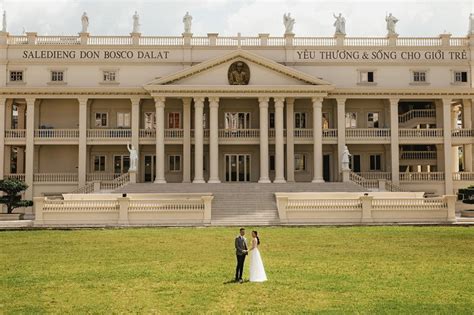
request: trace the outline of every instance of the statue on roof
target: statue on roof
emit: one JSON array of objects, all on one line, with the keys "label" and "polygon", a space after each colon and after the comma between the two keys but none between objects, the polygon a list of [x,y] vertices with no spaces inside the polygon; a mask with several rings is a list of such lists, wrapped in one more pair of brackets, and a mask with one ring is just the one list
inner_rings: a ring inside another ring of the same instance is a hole
[{"label": "statue on roof", "polygon": [[285,27],[285,34],[292,34],[293,32],[293,28],[295,23],[295,19],[291,17],[290,13],[285,13],[283,17],[283,23]]},{"label": "statue on roof", "polygon": [[89,20],[86,12],[84,12],[81,18],[82,26],[81,34],[82,33],[86,33],[88,32]]},{"label": "statue on roof", "polygon": [[333,12],[333,15],[336,20],[333,25],[334,26],[336,27],[335,34],[338,35],[344,35],[346,34],[345,29],[345,19],[340,12],[338,16],[336,16]]},{"label": "statue on roof", "polygon": [[183,17],[184,29],[184,33],[189,34],[191,33],[192,20],[192,16],[188,13],[190,12],[186,12],[185,16]]},{"label": "statue on roof", "polygon": [[139,16],[136,10],[133,16],[132,15],[133,22],[133,26],[132,33],[140,33],[140,29]]},{"label": "statue on roof", "polygon": [[395,28],[396,24],[399,20],[390,13],[389,14],[385,19],[386,23],[386,27],[388,31],[388,35],[398,35],[396,32]]}]

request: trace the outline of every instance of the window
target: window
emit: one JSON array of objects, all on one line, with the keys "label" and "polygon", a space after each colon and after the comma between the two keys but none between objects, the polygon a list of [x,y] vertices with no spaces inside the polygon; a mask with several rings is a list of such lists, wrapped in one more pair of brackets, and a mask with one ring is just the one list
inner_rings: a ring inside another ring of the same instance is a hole
[{"label": "window", "polygon": [[145,112],[144,115],[144,128],[148,130],[157,128],[156,127],[156,117],[155,112]]},{"label": "window", "polygon": [[106,156],[104,155],[97,155],[95,156],[94,157],[94,172],[104,172],[106,169]]},{"label": "window", "polygon": [[270,129],[274,129],[275,127],[275,112],[269,112],[269,127]]},{"label": "window", "polygon": [[325,129],[329,129],[329,113],[325,112],[323,112],[322,115],[322,128]]},{"label": "window", "polygon": [[115,155],[114,158],[114,173],[117,174],[122,174],[128,172],[130,165],[130,160],[129,155]]},{"label": "window", "polygon": [[426,77],[426,71],[413,71],[413,82],[418,83],[422,83],[427,82]]},{"label": "window", "polygon": [[107,127],[108,125],[108,114],[106,113],[101,113],[97,112],[99,113],[95,113],[95,127]]},{"label": "window", "polygon": [[118,112],[117,115],[117,127],[120,128],[130,128],[130,113],[128,112]]},{"label": "window", "polygon": [[250,129],[250,113],[248,112],[226,112],[225,115],[225,129]]},{"label": "window", "polygon": [[379,128],[379,113],[377,112],[369,112],[368,114],[368,118],[367,127],[370,128]]},{"label": "window", "polygon": [[379,154],[375,155],[370,155],[370,168],[369,166],[370,171],[380,171],[381,169],[381,155],[377,155]]},{"label": "window", "polygon": [[269,158],[269,171],[275,171],[275,155],[270,155]]},{"label": "window", "polygon": [[359,83],[374,83],[374,71],[360,71],[359,74]]},{"label": "window", "polygon": [[297,171],[305,171],[306,169],[306,156],[303,154],[295,154],[294,157],[294,170]]},{"label": "window", "polygon": [[357,128],[357,113],[353,112],[346,112],[345,117],[345,124],[346,128]]},{"label": "window", "polygon": [[[169,113],[168,114],[168,128],[173,129],[177,129],[181,128],[180,115],[180,113],[178,112],[171,112]],[[204,124],[204,121],[203,122]]]},{"label": "window", "polygon": [[10,82],[23,82],[23,71],[10,71]]},{"label": "window", "polygon": [[64,82],[64,71],[51,71],[51,82]]},{"label": "window", "polygon": [[467,72],[465,71],[455,71],[454,74],[454,82],[457,83],[466,83],[467,81]]},{"label": "window", "polygon": [[179,155],[170,155],[169,158],[169,171],[172,172],[180,172],[181,170],[181,156]]},{"label": "window", "polygon": [[103,70],[103,81],[106,82],[116,82],[117,77],[116,75],[116,71],[105,70],[104,72]]},{"label": "window", "polygon": [[358,173],[359,173],[361,168],[360,167],[360,155],[352,155],[349,160],[349,167],[353,172]]},{"label": "window", "polygon": [[295,119],[294,124],[295,124],[295,128],[299,129],[303,129],[306,128],[306,116],[307,116],[305,112],[295,112],[294,115]]}]

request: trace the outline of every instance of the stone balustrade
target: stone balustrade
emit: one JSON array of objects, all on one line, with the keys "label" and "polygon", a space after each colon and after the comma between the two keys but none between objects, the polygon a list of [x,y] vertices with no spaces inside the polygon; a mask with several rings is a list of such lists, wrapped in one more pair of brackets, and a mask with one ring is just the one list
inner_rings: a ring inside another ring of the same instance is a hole
[{"label": "stone balustrade", "polygon": [[[394,45],[404,47],[434,47],[451,46],[456,47],[469,45],[469,39],[466,37],[448,37],[448,40],[443,40],[442,35],[438,37],[400,37],[396,38],[380,37],[348,37],[342,36],[339,41],[336,37],[296,37],[292,36],[278,37],[270,37],[269,34],[261,34],[258,36],[217,36],[219,34],[209,33],[207,37],[196,37],[188,35],[178,36],[142,36],[139,34],[133,34],[130,36],[92,36],[88,34],[84,34],[77,36],[39,36],[35,33],[30,33],[30,36],[22,35],[12,35],[6,34],[6,45],[84,45],[95,46],[99,45],[122,46],[213,46],[238,47],[279,46],[318,47],[332,47],[337,46],[360,47],[386,47]],[[138,40],[133,40],[135,36]]]},{"label": "stone balustrade", "polygon": [[46,182],[51,183],[49,182],[60,183],[74,183],[78,182],[78,174],[76,173],[35,173],[33,176],[33,181],[38,183],[42,182]]},{"label": "stone balustrade", "polygon": [[121,138],[131,138],[132,134],[132,133],[131,129],[88,129],[87,132],[87,137],[90,138],[116,138],[114,139]]},{"label": "stone balustrade", "polygon": [[49,139],[57,139],[74,138],[78,138],[79,136],[79,130],[77,129],[36,129],[34,132],[34,137],[36,138]]},{"label": "stone balustrade", "polygon": [[405,123],[413,119],[420,118],[435,118],[436,116],[436,110],[434,109],[413,109],[415,110],[410,110],[407,112],[398,116],[399,123]]},{"label": "stone balustrade", "polygon": [[92,195],[84,194],[64,194],[64,200],[53,200],[42,197],[34,198],[35,220],[35,226],[73,225],[75,226],[112,225],[184,225],[188,224],[193,225],[199,224],[203,225],[210,224],[211,218],[211,203],[213,199],[212,193],[185,193],[183,194],[128,194],[125,198],[120,194],[96,194]]},{"label": "stone balustrade", "polygon": [[400,159],[403,160],[435,160],[437,157],[437,152],[435,151],[404,151],[400,152]]},{"label": "stone balustrade", "polygon": [[438,223],[450,223],[455,222],[455,208],[456,196],[450,195],[434,198],[422,198],[417,193],[405,192],[386,193],[380,192],[371,192],[367,194],[359,193],[275,193],[280,220],[284,224],[316,224],[339,223],[379,223],[412,222],[425,223],[429,222]]},{"label": "stone balustrade", "polygon": [[24,139],[26,136],[26,129],[7,129],[9,130],[5,130],[5,138],[8,139]]},{"label": "stone balustrade", "polygon": [[444,181],[445,179],[445,173],[443,172],[413,172],[409,173],[405,172],[406,173],[400,173],[400,181]]}]

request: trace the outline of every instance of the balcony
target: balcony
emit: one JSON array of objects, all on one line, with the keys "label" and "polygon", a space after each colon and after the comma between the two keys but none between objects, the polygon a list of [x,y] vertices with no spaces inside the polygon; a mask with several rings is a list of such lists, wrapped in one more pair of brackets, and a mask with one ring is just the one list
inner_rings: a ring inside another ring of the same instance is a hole
[{"label": "balcony", "polygon": [[79,129],[36,129],[34,132],[35,143],[38,144],[58,143],[65,144],[77,144],[79,137]]},{"label": "balcony", "polygon": [[432,124],[436,123],[436,109],[416,109],[415,110],[411,110],[403,114],[399,115],[398,119],[399,123],[399,127],[408,128],[412,128],[420,124]]},{"label": "balcony", "polygon": [[95,173],[88,173],[86,176],[86,180],[87,182],[100,181],[111,181],[123,175],[124,174],[118,173],[109,173],[97,172]]},{"label": "balcony", "polygon": [[37,173],[33,175],[33,179],[34,183],[77,183],[78,181],[78,174],[76,173]]},{"label": "balcony", "polygon": [[455,144],[467,144],[474,143],[474,129],[453,129],[451,132],[452,139],[452,143]]},{"label": "balcony", "polygon": [[24,129],[9,129],[5,130],[5,144],[10,145],[25,145],[26,141],[26,130]]},{"label": "balcony", "polygon": [[104,143],[112,143],[123,144],[131,140],[132,133],[131,129],[87,129],[87,141],[89,144]]},{"label": "balcony", "polygon": [[364,143],[390,143],[390,129],[386,128],[353,128],[349,129],[346,129],[346,142],[351,144]]},{"label": "balcony", "polygon": [[24,173],[20,174],[16,173],[18,174],[5,174],[4,177],[6,179],[14,179],[19,180],[24,182],[25,180],[25,175]]},{"label": "balcony", "polygon": [[429,143],[438,144],[443,144],[443,129],[439,128],[435,129],[399,129],[399,142],[402,144],[425,144]]},{"label": "balcony", "polygon": [[400,181],[420,182],[433,181],[444,181],[445,179],[445,173],[443,172],[413,172],[411,173],[400,173]]}]

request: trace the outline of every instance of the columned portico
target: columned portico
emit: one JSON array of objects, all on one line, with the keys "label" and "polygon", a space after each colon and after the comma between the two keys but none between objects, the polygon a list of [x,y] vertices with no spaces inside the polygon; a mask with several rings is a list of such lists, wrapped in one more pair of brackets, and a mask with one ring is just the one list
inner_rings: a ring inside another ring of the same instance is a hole
[{"label": "columned portico", "polygon": [[209,97],[210,117],[209,143],[210,155],[210,175],[208,183],[220,183],[219,176],[219,157],[218,150],[219,152],[218,137],[218,119],[219,97]]},{"label": "columned portico", "polygon": [[259,103],[259,111],[260,133],[260,176],[259,183],[270,183],[269,174],[269,155],[268,132],[268,115],[269,97],[261,97],[258,99]]},{"label": "columned portico", "polygon": [[312,98],[313,112],[313,158],[314,170],[312,183],[319,183],[324,182],[322,171],[322,164],[323,160],[322,151],[322,98]]},{"label": "columned portico", "polygon": [[203,119],[204,97],[198,97],[194,99],[194,106],[195,110],[194,114],[194,126],[195,148],[194,153],[195,155],[194,162],[195,160],[194,177],[193,183],[205,183],[203,175]]},{"label": "columned portico", "polygon": [[285,183],[286,181],[284,175],[284,127],[283,122],[284,116],[283,112],[285,99],[281,97],[276,97],[278,98],[274,98],[275,108],[275,176],[274,183]]},{"label": "columned portico", "polygon": [[156,174],[155,183],[166,183],[165,176],[165,145],[164,132],[165,116],[164,112],[165,106],[165,97],[155,97],[156,123]]}]

